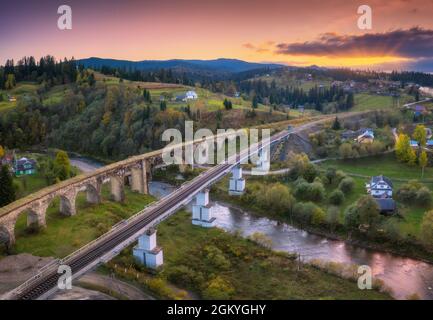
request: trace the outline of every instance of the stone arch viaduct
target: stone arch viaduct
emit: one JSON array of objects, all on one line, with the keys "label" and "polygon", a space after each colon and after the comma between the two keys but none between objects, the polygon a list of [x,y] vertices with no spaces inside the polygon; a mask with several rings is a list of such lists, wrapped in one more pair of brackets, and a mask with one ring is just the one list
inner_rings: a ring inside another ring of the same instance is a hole
[{"label": "stone arch viaduct", "polygon": [[[0,234],[1,238],[6,238],[6,242],[9,247],[14,245],[15,241],[15,226],[19,216],[26,213],[28,226],[34,225],[40,227],[46,227],[46,213],[49,206],[55,198],[60,198],[60,213],[67,216],[71,216],[76,214],[75,202],[78,193],[82,191],[86,191],[86,196],[87,202],[96,204],[101,201],[101,188],[104,183],[110,183],[111,196],[112,200],[121,202],[125,199],[124,187],[127,178],[132,190],[144,194],[148,194],[148,182],[151,178],[151,172],[152,168],[163,164],[162,157],[163,149],[159,149],[145,154],[134,156],[118,162],[102,167],[91,173],[83,174],[51,186],[44,188],[39,191],[0,208]],[[331,121],[336,115],[321,117],[304,128],[316,130],[318,125]],[[191,143],[195,149],[199,143],[203,143],[206,139],[201,139],[190,142],[180,144],[179,147],[184,148]],[[343,116],[338,117],[342,119],[365,114],[369,112],[361,112],[359,113],[348,113]],[[231,134],[222,134],[227,138]],[[283,123],[290,123],[288,120]],[[216,136],[211,139],[219,137]]]}]

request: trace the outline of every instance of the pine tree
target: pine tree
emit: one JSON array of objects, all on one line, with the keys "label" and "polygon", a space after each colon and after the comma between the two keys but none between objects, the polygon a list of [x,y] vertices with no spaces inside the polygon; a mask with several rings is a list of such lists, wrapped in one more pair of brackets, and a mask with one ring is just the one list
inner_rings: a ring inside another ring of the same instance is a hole
[{"label": "pine tree", "polygon": [[165,111],[167,109],[167,105],[165,101],[161,101],[160,104],[160,109],[161,111]]},{"label": "pine tree", "polygon": [[339,130],[341,129],[341,125],[338,118],[339,117],[335,117],[334,124],[333,122],[332,129],[335,130]]},{"label": "pine tree", "polygon": [[4,206],[14,201],[15,201],[16,197],[13,181],[11,174],[10,174],[8,166],[4,165],[3,165],[0,170],[0,207]]}]

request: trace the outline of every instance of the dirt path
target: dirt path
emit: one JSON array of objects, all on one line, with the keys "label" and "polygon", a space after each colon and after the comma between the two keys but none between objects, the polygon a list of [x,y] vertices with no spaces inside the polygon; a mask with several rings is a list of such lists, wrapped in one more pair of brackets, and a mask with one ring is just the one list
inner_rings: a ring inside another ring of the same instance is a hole
[{"label": "dirt path", "polygon": [[122,296],[130,300],[156,300],[154,298],[137,287],[128,283],[115,278],[110,276],[104,275],[94,272],[90,272],[79,278],[77,282],[77,286],[82,286],[88,288],[94,287],[96,291],[100,291],[96,288],[103,288],[104,293],[112,292],[118,296]]}]

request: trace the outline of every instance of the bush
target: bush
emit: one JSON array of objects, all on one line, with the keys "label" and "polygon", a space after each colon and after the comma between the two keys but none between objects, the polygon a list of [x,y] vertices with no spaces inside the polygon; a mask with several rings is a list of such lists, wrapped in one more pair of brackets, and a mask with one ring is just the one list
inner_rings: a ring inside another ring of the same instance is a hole
[{"label": "bush", "polygon": [[235,292],[235,290],[228,280],[226,280],[219,276],[217,276],[209,282],[207,287],[206,288],[203,292],[203,298],[210,300],[226,300],[231,299],[233,295]]},{"label": "bush", "polygon": [[426,207],[430,207],[432,203],[432,193],[428,188],[424,186],[417,191],[416,196],[416,200],[419,205]]},{"label": "bush", "polygon": [[295,197],[301,200],[316,201],[320,202],[324,199],[325,195],[325,190],[323,184],[320,182],[306,183],[308,182],[299,182],[301,183],[297,183],[295,187],[294,192]]},{"label": "bush", "polygon": [[324,211],[321,208],[317,207],[313,210],[313,211],[311,219],[311,223],[314,225],[321,225],[325,223],[326,221],[326,215]]},{"label": "bush", "polygon": [[344,194],[348,194],[352,192],[355,186],[355,182],[352,178],[348,177],[346,178],[345,178],[340,182],[338,187]]},{"label": "bush", "polygon": [[337,189],[331,193],[329,197],[329,201],[330,203],[335,205],[339,205],[343,202],[345,198],[344,194],[341,190]]},{"label": "bush", "polygon": [[307,196],[307,200],[309,200],[318,201],[318,202],[323,200],[325,196],[325,190],[323,184],[320,182],[312,182],[314,183],[310,184],[309,194]]},{"label": "bush", "polygon": [[421,238],[424,244],[432,249],[433,245],[433,210],[430,211],[425,213],[421,225]]},{"label": "bush", "polygon": [[317,215],[316,209],[321,209],[313,203],[312,202],[308,202],[306,203],[298,203],[294,206],[293,211],[293,215],[295,220],[301,223],[308,224],[312,221],[313,214],[316,212]]},{"label": "bush", "polygon": [[397,190],[396,195],[396,199],[407,204],[417,204],[428,207],[432,204],[432,194],[430,190],[425,186],[421,183],[414,180],[404,184]]},{"label": "bush", "polygon": [[168,280],[176,284],[184,286],[190,289],[197,289],[201,287],[204,283],[204,279],[203,274],[192,269],[184,265],[175,266],[171,268],[169,273],[167,276]]}]

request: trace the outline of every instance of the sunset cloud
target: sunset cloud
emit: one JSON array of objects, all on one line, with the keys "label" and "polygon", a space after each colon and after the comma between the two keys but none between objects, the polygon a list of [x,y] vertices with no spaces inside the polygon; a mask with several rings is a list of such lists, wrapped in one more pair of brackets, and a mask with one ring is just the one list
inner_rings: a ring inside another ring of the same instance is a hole
[{"label": "sunset cloud", "polygon": [[335,33],[326,33],[319,36],[316,40],[312,41],[289,43],[280,43],[276,45],[276,53],[294,56],[300,55],[305,56],[310,56],[327,57],[331,56],[338,57],[346,57],[363,55],[372,56],[391,56],[409,58],[429,58],[433,57],[433,30],[415,27],[405,30],[398,30],[381,33],[372,33],[361,35],[343,35]]}]

